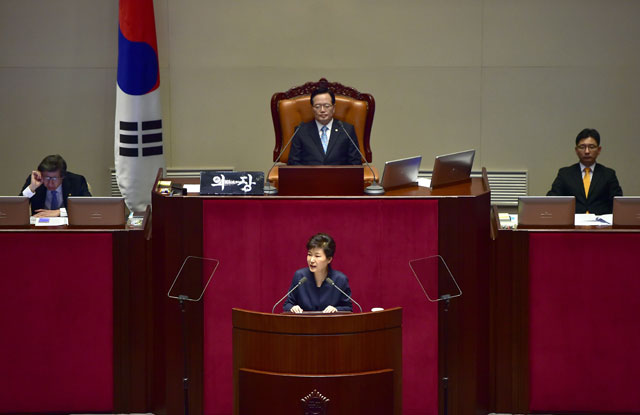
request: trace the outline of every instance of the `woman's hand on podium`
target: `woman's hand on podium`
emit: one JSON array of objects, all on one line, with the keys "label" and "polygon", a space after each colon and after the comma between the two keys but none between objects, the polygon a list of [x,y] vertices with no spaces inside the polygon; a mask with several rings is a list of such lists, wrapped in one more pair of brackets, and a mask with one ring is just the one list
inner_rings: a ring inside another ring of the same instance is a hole
[{"label": "woman's hand on podium", "polygon": [[299,305],[295,305],[289,310],[293,313],[302,313],[303,311],[303,310]]},{"label": "woman's hand on podium", "polygon": [[330,305],[323,310],[323,313],[336,313],[338,311],[334,306]]}]

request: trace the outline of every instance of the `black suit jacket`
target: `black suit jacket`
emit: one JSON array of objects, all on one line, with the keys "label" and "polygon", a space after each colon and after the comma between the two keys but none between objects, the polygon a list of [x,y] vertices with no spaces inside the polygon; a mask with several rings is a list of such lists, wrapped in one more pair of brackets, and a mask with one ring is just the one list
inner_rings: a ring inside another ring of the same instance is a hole
[{"label": "black suit jacket", "polygon": [[593,171],[588,197],[585,194],[580,163],[565,167],[560,169],[547,196],[575,196],[576,200],[576,213],[583,213],[587,212],[599,215],[612,213],[613,201],[613,196],[622,196],[623,194],[616,175],[615,170],[608,168],[598,162]]},{"label": "black suit jacket", "polygon": [[[362,165],[361,157],[357,150],[358,140],[354,127],[348,123],[342,123],[344,131],[340,121],[334,118],[332,128],[326,155],[324,152],[315,120],[305,123],[300,124],[299,129],[292,142],[287,164],[292,165]],[[355,142],[350,142],[345,130]]]},{"label": "black suit jacket", "polygon": [[[67,171],[63,179],[62,184],[63,206],[67,208],[67,200],[69,196],[91,196],[86,179],[83,176]],[[46,209],[45,204],[47,188],[43,185],[40,185],[36,190],[34,195],[31,197],[30,202],[32,214],[35,214],[36,209]],[[31,175],[29,175],[19,195],[22,195],[22,191],[29,186],[31,179]]]}]

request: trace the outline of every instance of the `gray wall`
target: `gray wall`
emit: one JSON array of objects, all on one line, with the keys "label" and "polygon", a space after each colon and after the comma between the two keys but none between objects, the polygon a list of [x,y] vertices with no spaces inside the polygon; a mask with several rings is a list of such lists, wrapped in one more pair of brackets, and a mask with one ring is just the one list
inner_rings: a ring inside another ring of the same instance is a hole
[{"label": "gray wall", "polygon": [[[640,0],[273,0],[155,0],[159,49],[167,167],[201,167],[232,166],[238,169],[268,170],[274,139],[268,103],[273,92],[325,77],[373,94],[378,104],[371,137],[374,163],[381,170],[383,161],[422,153],[427,169],[435,155],[471,148],[478,150],[475,167],[530,171],[530,194],[545,194],[559,167],[576,161],[572,141],[583,127],[599,128],[604,142],[600,161],[615,168],[626,195],[640,194],[640,184],[632,172],[632,153],[640,116]],[[86,175],[96,195],[109,194],[108,169],[113,166],[113,150],[118,4],[117,0],[0,0],[0,123],[2,144],[0,194],[16,194],[29,171],[47,154],[59,152],[68,160],[70,170]]]}]

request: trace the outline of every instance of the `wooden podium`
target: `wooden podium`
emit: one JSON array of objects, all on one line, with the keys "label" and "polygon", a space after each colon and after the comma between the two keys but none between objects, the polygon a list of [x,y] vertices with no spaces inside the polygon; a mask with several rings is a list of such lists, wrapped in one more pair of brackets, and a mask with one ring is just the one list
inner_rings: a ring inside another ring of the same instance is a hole
[{"label": "wooden podium", "polygon": [[364,192],[364,166],[360,165],[354,166],[349,165],[331,166],[285,166],[277,166],[279,178],[276,184],[279,196],[363,196]]},{"label": "wooden podium", "polygon": [[304,414],[304,408],[319,408],[326,404],[330,414],[402,414],[402,308],[394,308],[383,311],[358,314],[325,315],[321,314],[269,314],[236,309],[232,310],[233,334],[233,358],[234,414],[248,415],[269,413]]}]

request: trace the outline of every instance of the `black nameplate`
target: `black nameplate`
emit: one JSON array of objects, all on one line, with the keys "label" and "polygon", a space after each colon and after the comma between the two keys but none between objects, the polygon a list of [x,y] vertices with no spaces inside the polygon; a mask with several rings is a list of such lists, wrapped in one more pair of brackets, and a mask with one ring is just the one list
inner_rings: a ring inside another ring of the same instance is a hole
[{"label": "black nameplate", "polygon": [[264,195],[264,172],[242,172],[220,171],[201,171],[200,176],[200,195]]}]

